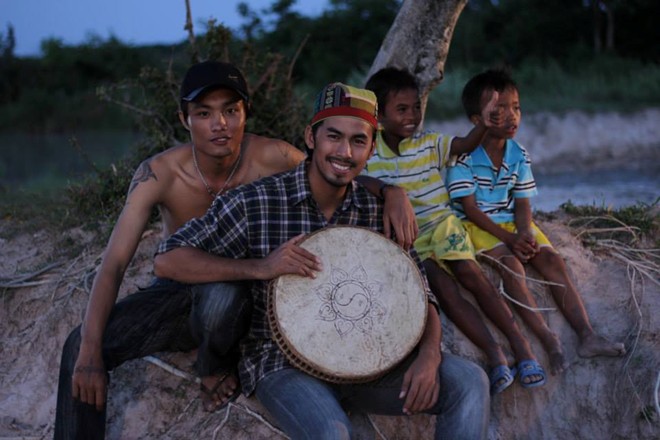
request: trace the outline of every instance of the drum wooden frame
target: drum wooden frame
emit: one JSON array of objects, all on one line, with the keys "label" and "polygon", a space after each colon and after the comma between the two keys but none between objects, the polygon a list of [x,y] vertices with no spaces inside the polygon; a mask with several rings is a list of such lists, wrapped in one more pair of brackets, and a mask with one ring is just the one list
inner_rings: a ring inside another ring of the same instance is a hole
[{"label": "drum wooden frame", "polygon": [[331,226],[305,236],[300,245],[322,259],[323,269],[315,279],[293,275],[281,276],[271,282],[268,297],[268,318],[274,339],[291,364],[311,375],[335,383],[356,383],[369,381],[380,377],[399,363],[412,351],[419,341],[425,328],[427,312],[426,284],[415,262],[404,249],[382,235],[365,228],[350,226]]}]

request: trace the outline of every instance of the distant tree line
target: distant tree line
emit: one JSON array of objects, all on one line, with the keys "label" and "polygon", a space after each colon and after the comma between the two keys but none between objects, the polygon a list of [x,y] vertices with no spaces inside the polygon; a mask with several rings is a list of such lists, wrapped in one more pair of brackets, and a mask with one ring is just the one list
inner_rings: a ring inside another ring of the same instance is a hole
[{"label": "distant tree line", "polygon": [[[515,66],[531,62],[543,63],[550,61],[568,69],[576,69],[593,58],[602,54],[654,64],[660,63],[660,28],[654,21],[660,14],[660,1],[650,0],[470,0],[458,21],[447,62],[448,67],[501,64]],[[95,128],[130,127],[133,122],[127,114],[97,99],[96,89],[139,77],[144,67],[171,68],[176,72],[182,72],[191,60],[188,43],[160,46],[134,46],[123,43],[115,37],[104,39],[92,37],[82,45],[69,46],[54,38],[42,41],[42,55],[37,58],[16,57],[14,53],[16,40],[12,26],[8,25],[5,32],[0,33],[0,130],[58,131],[79,128]],[[277,53],[293,65],[292,78],[298,90],[311,91],[331,80],[351,81],[362,76],[368,69],[401,4],[401,0],[330,0],[328,9],[316,17],[306,17],[294,11],[295,0],[275,0],[266,10],[254,10],[244,1],[238,8],[244,22],[232,38],[271,54]],[[222,22],[222,11],[219,5],[217,19]],[[205,36],[198,32],[197,39]]]},{"label": "distant tree line", "polygon": [[[515,67],[526,60],[552,59],[560,62],[573,63],[598,54],[607,52],[624,57],[654,62],[660,61],[660,46],[653,42],[660,41],[660,29],[654,21],[660,12],[660,2],[648,0],[509,0],[470,0],[461,15],[452,42],[448,63],[461,65],[506,63]],[[248,39],[291,56],[304,43],[295,67],[296,78],[300,81],[321,84],[336,78],[346,78],[354,72],[368,69],[401,4],[400,0],[331,0],[329,9],[316,18],[304,17],[292,10],[295,0],[278,0],[265,10],[253,11],[245,2],[238,8],[245,21],[241,30]]]}]

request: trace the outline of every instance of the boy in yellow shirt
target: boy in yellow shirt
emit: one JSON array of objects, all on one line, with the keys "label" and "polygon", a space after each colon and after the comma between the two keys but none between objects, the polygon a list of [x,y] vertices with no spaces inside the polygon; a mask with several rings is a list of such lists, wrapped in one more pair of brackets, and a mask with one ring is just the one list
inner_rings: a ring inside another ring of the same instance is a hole
[{"label": "boy in yellow shirt", "polygon": [[[384,182],[404,188],[411,200],[419,229],[419,237],[413,243],[424,263],[430,285],[444,312],[468,338],[487,355],[492,394],[504,391],[513,382],[516,370],[510,368],[504,351],[494,338],[477,309],[461,294],[457,281],[473,294],[485,314],[507,338],[515,356],[519,378],[523,388],[543,385],[546,380],[545,372],[537,361],[506,303],[477,264],[473,246],[463,226],[450,209],[449,198],[440,173],[448,164],[452,156],[470,152],[480,144],[486,134],[497,121],[490,119],[497,94],[482,113],[482,118],[466,137],[452,137],[429,131],[417,132],[421,119],[419,92],[416,80],[409,72],[393,68],[385,68],[373,75],[365,86],[376,94],[379,106],[379,130],[376,149],[363,174],[377,178]],[[559,341],[555,337],[551,351],[551,365],[553,373],[562,371],[565,363]]]}]

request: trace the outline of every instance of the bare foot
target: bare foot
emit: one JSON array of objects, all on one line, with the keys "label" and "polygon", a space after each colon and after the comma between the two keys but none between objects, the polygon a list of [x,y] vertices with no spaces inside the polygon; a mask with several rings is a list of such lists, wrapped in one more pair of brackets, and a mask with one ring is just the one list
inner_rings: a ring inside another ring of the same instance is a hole
[{"label": "bare foot", "polygon": [[205,376],[201,379],[200,392],[203,406],[206,411],[211,412],[220,409],[237,396],[238,390],[238,380],[234,373],[225,373],[218,375]]},{"label": "bare foot", "polygon": [[616,357],[625,355],[626,351],[623,343],[613,342],[595,333],[585,338],[580,343],[577,351],[579,356],[586,358],[600,356],[607,356]]},{"label": "bare foot", "polygon": [[560,348],[558,351],[548,352],[548,354],[550,365],[550,371],[552,375],[557,375],[562,373],[568,368],[569,364],[565,358],[562,350]]},{"label": "bare foot", "polygon": [[550,371],[552,375],[556,375],[560,374],[568,368],[569,364],[564,355],[561,343],[555,333],[551,333],[551,336],[543,342],[544,347],[548,355],[550,364]]}]

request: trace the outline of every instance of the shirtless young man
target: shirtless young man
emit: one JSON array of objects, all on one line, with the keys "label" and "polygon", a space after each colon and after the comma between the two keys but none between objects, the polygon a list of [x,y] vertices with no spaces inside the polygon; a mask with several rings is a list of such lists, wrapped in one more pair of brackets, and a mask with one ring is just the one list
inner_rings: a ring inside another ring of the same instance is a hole
[{"label": "shirtless young man", "polygon": [[[188,351],[199,347],[196,365],[202,380],[202,394],[206,409],[216,409],[237,394],[238,383],[234,372],[236,361],[236,343],[249,324],[250,304],[243,283],[232,283],[191,286],[159,278],[148,288],[132,294],[115,304],[124,273],[135,252],[153,209],[157,207],[161,213],[164,237],[168,236],[189,220],[206,212],[217,195],[237,186],[295,167],[306,155],[288,143],[244,132],[249,108],[249,98],[246,82],[238,68],[226,63],[204,62],[190,67],[181,84],[181,122],[190,133],[191,143],[171,148],[144,161],[136,171],[129,189],[125,205],[114,228],[95,279],[83,323],[70,334],[64,347],[61,362],[55,430],[55,439],[104,438],[108,372],[125,361],[161,351]],[[399,241],[412,242],[416,233],[413,213],[398,209],[393,211],[390,219]],[[400,206],[407,197],[404,192],[387,191],[389,206]]]}]

